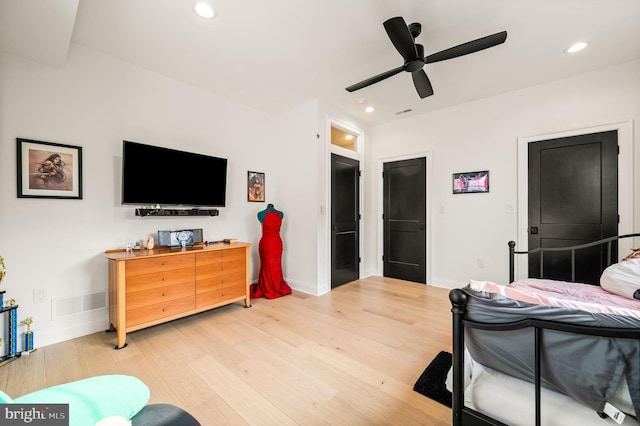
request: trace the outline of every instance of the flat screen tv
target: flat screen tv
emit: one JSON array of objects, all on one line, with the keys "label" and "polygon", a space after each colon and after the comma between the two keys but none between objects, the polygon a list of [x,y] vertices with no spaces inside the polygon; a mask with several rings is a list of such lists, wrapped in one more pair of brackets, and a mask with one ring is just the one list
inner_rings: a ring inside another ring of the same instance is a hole
[{"label": "flat screen tv", "polygon": [[123,145],[122,172],[122,204],[145,205],[209,207],[225,207],[226,196],[227,159],[150,145],[124,140]]}]

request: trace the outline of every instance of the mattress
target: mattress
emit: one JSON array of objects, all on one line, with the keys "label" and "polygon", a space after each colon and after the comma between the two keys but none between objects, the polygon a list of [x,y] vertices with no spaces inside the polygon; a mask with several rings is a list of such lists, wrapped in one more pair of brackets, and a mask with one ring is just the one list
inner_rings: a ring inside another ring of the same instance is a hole
[{"label": "mattress", "polygon": [[[465,385],[464,401],[466,406],[507,424],[515,426],[524,426],[535,425],[534,385],[530,383],[507,375],[477,362],[465,351]],[[565,426],[569,425],[592,426],[618,425],[612,418],[603,419],[592,409],[578,402],[563,394],[544,388],[541,391],[541,424],[547,426]],[[625,409],[632,410],[628,397],[620,396],[611,400],[611,404],[621,411]],[[639,422],[630,415],[625,415],[621,425],[626,426],[640,426]],[[448,390],[452,392],[452,370],[448,374],[446,386]],[[628,392],[624,389],[626,382],[617,393],[623,395]]]}]

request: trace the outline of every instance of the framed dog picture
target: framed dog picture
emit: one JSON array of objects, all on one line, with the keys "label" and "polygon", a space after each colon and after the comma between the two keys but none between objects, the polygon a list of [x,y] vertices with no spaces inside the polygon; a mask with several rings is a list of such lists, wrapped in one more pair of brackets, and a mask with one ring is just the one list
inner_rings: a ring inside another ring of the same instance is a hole
[{"label": "framed dog picture", "polygon": [[42,198],[82,199],[82,148],[77,146],[23,139],[17,139],[17,198],[24,198],[29,197]]}]

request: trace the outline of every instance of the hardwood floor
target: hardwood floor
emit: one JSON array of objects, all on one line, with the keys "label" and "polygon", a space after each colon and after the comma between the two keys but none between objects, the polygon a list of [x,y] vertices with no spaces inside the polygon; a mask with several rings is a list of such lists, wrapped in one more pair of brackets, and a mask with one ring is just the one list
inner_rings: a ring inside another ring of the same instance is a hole
[{"label": "hardwood floor", "polygon": [[102,332],[45,347],[0,368],[0,389],[14,397],[45,387],[100,374],[128,374],[141,378],[151,389],[151,403],[170,403],[186,409],[204,425],[318,425],[322,424],[341,425],[451,425],[451,410],[413,391],[413,385],[430,361],[442,350],[451,351],[451,315],[447,289],[379,277],[372,277],[344,285],[323,296],[316,297],[297,292],[289,296],[273,300],[254,299],[249,310],[238,303],[128,334],[128,348],[115,351],[116,334]]}]

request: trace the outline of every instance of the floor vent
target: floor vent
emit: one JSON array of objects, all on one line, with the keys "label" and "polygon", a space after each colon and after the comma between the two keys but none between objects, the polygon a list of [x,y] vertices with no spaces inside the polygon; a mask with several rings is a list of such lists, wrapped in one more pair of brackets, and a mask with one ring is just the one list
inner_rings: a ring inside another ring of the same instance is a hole
[{"label": "floor vent", "polygon": [[62,299],[57,299],[52,301],[52,318],[58,318],[89,311],[105,308],[107,305],[107,296],[106,291],[105,291]]}]

